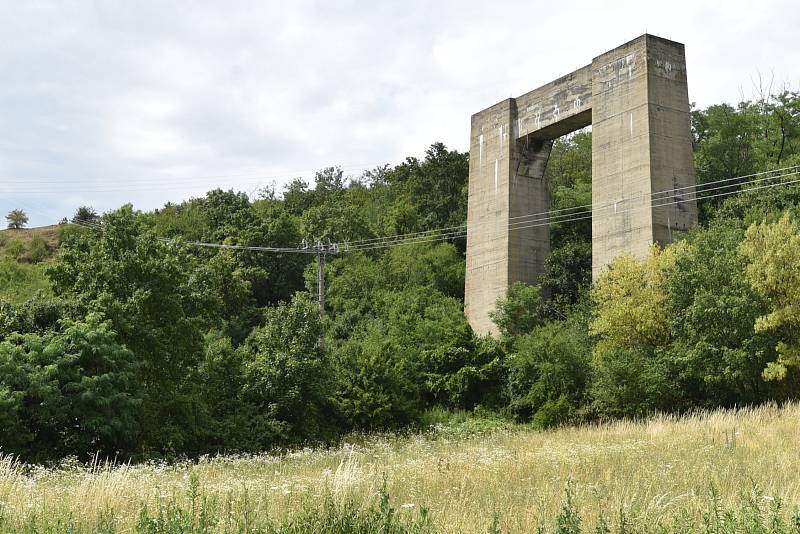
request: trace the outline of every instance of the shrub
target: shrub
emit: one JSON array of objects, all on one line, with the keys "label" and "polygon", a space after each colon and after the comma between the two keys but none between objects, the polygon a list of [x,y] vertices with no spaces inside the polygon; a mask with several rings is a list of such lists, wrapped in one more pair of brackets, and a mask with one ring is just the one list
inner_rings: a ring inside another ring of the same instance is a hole
[{"label": "shrub", "polygon": [[35,235],[31,240],[29,244],[29,255],[32,262],[39,263],[47,257],[49,252],[48,246],[46,240],[40,235]]},{"label": "shrub", "polygon": [[510,336],[522,335],[530,332],[537,326],[542,324],[546,316],[540,287],[525,284],[521,282],[516,282],[508,288],[505,296],[498,299],[495,311],[489,314],[491,318],[503,334]]},{"label": "shrub", "polygon": [[4,248],[5,255],[18,260],[21,259],[25,252],[25,245],[21,240],[17,239],[13,239],[8,242]]},{"label": "shrub", "polygon": [[264,446],[272,446],[276,440],[292,442],[322,438],[330,430],[331,416],[329,401],[332,388],[330,363],[320,344],[322,326],[318,306],[305,294],[297,293],[290,303],[283,303],[266,311],[264,326],[254,329],[240,349],[245,362],[245,397],[252,405],[258,415],[254,421],[256,432],[264,437],[261,441]]},{"label": "shrub", "polygon": [[526,420],[530,418],[537,424],[544,427],[565,423],[576,418],[580,406],[586,405],[591,378],[591,344],[586,331],[586,312],[577,314],[568,321],[549,323],[538,328],[528,335],[517,338],[508,360],[510,406],[519,418]]},{"label": "shrub", "polygon": [[348,427],[369,430],[382,430],[395,428],[415,422],[419,418],[422,408],[422,382],[418,365],[393,341],[386,338],[378,324],[373,324],[360,336],[345,343],[335,351],[336,382],[337,386],[334,398],[337,410]]},{"label": "shrub", "polygon": [[41,461],[71,454],[79,455],[90,454],[98,451],[113,456],[117,451],[133,450],[138,429],[138,410],[141,403],[140,387],[136,379],[137,362],[133,354],[119,343],[110,323],[91,313],[83,322],[63,322],[63,331],[40,334],[12,335],[0,343],[0,410],[6,416],[0,428],[0,438],[5,450],[29,459]]}]

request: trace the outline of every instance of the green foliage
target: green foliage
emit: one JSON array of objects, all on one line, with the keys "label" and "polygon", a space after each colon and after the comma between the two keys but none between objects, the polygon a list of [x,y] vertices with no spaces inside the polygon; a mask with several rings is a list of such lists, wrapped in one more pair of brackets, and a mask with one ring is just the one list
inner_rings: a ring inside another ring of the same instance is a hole
[{"label": "green foliage", "polygon": [[483,385],[490,385],[495,378],[491,355],[480,355],[474,363],[478,366],[477,373],[466,368],[460,378],[450,377],[451,373],[461,371],[449,360],[463,361],[476,359],[469,351],[473,348],[472,332],[464,317],[461,303],[430,288],[412,286],[403,290],[373,292],[374,302],[367,316],[354,316],[348,339],[335,349],[338,388],[335,398],[340,411],[350,426],[366,425],[370,428],[386,428],[395,427],[415,421],[422,413],[425,399],[463,405],[474,404],[475,389]]},{"label": "green foliage", "polygon": [[425,507],[412,514],[399,514],[392,504],[385,481],[379,492],[378,502],[367,506],[351,498],[341,499],[328,492],[316,501],[305,500],[294,515],[281,521],[250,513],[250,503],[246,502],[242,505],[244,511],[231,512],[229,502],[223,506],[215,499],[210,499],[198,489],[193,489],[190,482],[188,506],[173,496],[152,509],[145,505],[139,510],[135,532],[142,534],[202,533],[219,531],[232,532],[256,532],[268,534],[368,534],[372,533],[395,534],[426,534],[436,532]]},{"label": "green foliage", "polygon": [[540,280],[542,292],[549,297],[544,305],[547,316],[552,319],[566,319],[570,312],[570,308],[577,303],[591,284],[592,242],[581,240],[566,241],[562,246],[552,250],[545,260],[545,271]]},{"label": "green foliage", "polygon": [[754,327],[757,318],[768,310],[766,301],[751,288],[745,278],[746,259],[738,252],[744,233],[736,226],[713,224],[710,228],[693,232],[686,237],[689,245],[678,259],[675,270],[667,284],[670,303],[665,311],[672,320],[672,330],[675,341],[667,354],[672,360],[676,375],[673,389],[680,391],[684,407],[732,405],[761,402],[767,398],[782,398],[780,390],[763,382],[760,374],[767,362],[774,358],[775,339],[767,333],[757,332]]},{"label": "green foliage", "polygon": [[541,296],[541,290],[539,286],[528,285],[521,282],[516,282],[508,288],[505,296],[498,299],[495,310],[489,315],[502,333],[508,336],[516,336],[528,333],[545,321],[546,317],[544,302]]},{"label": "green foliage", "polygon": [[786,378],[788,368],[800,368],[800,226],[787,215],[774,223],[763,223],[751,226],[747,231],[746,238],[741,246],[741,251],[749,261],[746,270],[746,278],[755,291],[769,300],[769,312],[756,319],[755,328],[757,332],[778,332],[781,340],[777,347],[778,359],[769,363],[764,372],[765,379],[781,380]]},{"label": "green foliage", "polygon": [[137,362],[133,353],[119,343],[109,321],[103,321],[99,314],[88,314],[84,322],[64,321],[62,331],[43,334],[12,335],[0,344],[0,418],[5,419],[0,427],[0,438],[5,450],[31,460],[96,451],[112,455],[127,448],[138,432],[139,409],[142,401],[141,390],[137,378]]},{"label": "green foliage", "polygon": [[182,251],[159,240],[129,205],[103,216],[104,231],[97,236],[85,235],[63,245],[59,261],[47,270],[57,295],[74,303],[74,311],[78,316],[98,311],[111,322],[121,341],[134,353],[141,364],[139,373],[146,392],[144,442],[154,448],[188,448],[195,438],[193,432],[199,430],[195,423],[196,410],[191,392],[192,375],[201,356],[203,343],[203,327],[208,324],[209,299],[187,268],[193,262]]},{"label": "green foliage", "polygon": [[760,376],[764,367],[775,358],[775,337],[768,332],[758,330],[757,319],[768,311],[768,301],[751,288],[745,277],[746,260],[739,252],[744,233],[737,225],[717,224],[707,229],[691,232],[684,241],[652,255],[641,264],[623,258],[614,263],[610,272],[598,282],[593,292],[596,307],[591,329],[599,338],[594,350],[594,382],[592,388],[595,408],[603,415],[643,415],[654,410],[685,410],[701,407],[726,406],[785,398],[792,388],[769,384]]},{"label": "green foliage", "polygon": [[489,411],[479,407],[471,411],[457,410],[435,407],[424,411],[419,422],[419,427],[436,436],[442,436],[456,438],[468,438],[472,436],[488,434],[495,432],[511,430],[514,425],[505,415],[498,412]]},{"label": "green foliage", "polygon": [[75,240],[81,236],[90,234],[92,230],[84,226],[73,224],[64,224],[58,226],[58,245],[67,242]]},{"label": "green foliage", "polygon": [[44,260],[49,254],[49,249],[46,240],[40,235],[34,235],[29,244],[29,254],[30,258],[33,263],[38,263]]},{"label": "green foliage", "polygon": [[547,175],[549,179],[552,199],[552,207],[563,219],[584,218],[583,220],[566,223],[556,223],[551,226],[551,238],[556,250],[568,241],[583,241],[588,242],[591,238],[591,211],[592,197],[592,182],[591,178],[592,162],[592,137],[590,131],[579,131],[569,136],[558,139],[554,143],[547,166]]},{"label": "green foliage", "polygon": [[[345,318],[351,313],[368,314],[379,304],[374,295],[382,290],[399,291],[409,287],[427,287],[449,297],[463,298],[465,265],[463,258],[451,243],[416,243],[391,248],[376,260],[364,253],[354,252],[338,257],[329,263],[327,270],[329,284],[327,290],[327,302],[338,318]],[[316,287],[316,264],[312,264],[306,272],[307,288],[313,291]],[[342,325],[344,334],[347,325]]]},{"label": "green foliage", "polygon": [[[742,102],[735,107],[727,104],[709,106],[706,110],[696,110],[692,112],[692,123],[695,139],[695,164],[698,183],[704,183],[733,178],[787,165],[792,157],[800,153],[800,93],[787,91],[776,94],[759,94],[754,100]],[[712,215],[713,209],[721,204],[719,198],[702,203],[702,214],[707,217]]]},{"label": "green foliage", "polygon": [[5,244],[4,250],[4,254],[8,257],[18,260],[21,259],[25,252],[25,244],[21,240],[17,239],[12,239]]},{"label": "green foliage", "polygon": [[679,243],[662,250],[656,244],[642,263],[629,256],[619,256],[597,281],[592,291],[596,315],[590,326],[590,332],[599,337],[601,345],[625,348],[662,346],[670,340],[669,318],[664,312],[668,298],[666,284],[671,274],[675,272],[675,266],[678,256],[686,253],[685,243]]},{"label": "green foliage", "polygon": [[591,355],[592,346],[587,331],[587,312],[576,313],[567,321],[547,323],[528,334],[515,339],[512,351],[508,358],[509,374],[508,385],[511,409],[522,420],[531,419],[536,426],[548,427],[575,421],[580,408],[586,405],[592,376]]},{"label": "green foliage", "polygon": [[266,311],[264,326],[254,329],[241,348],[245,376],[244,397],[255,409],[252,421],[254,436],[261,441],[261,446],[270,446],[277,441],[298,441],[318,439],[329,431],[330,417],[329,397],[332,389],[330,360],[319,344],[323,332],[318,307],[306,294],[296,294],[290,303],[283,303]]},{"label": "green foliage", "polygon": [[96,211],[90,206],[80,206],[76,211],[71,220],[72,223],[77,224],[91,224],[97,221],[99,217]]},{"label": "green foliage", "polygon": [[[441,143],[434,143],[426,152],[425,160],[420,161],[415,158],[409,158],[389,172],[386,178],[388,183],[398,192],[398,199],[393,209],[394,220],[389,223],[389,231],[400,233],[461,225],[466,221],[467,185],[469,171],[468,154],[449,150]],[[403,204],[413,207],[414,216],[410,218],[406,215],[397,218],[398,213],[408,214],[408,209],[399,209]]]},{"label": "green foliage", "polygon": [[28,221],[28,217],[23,210],[18,209],[14,209],[6,215],[6,219],[8,223],[8,229],[19,229],[24,228]]},{"label": "green foliage", "polygon": [[12,303],[19,304],[31,298],[39,292],[50,293],[50,285],[42,266],[20,263],[11,258],[0,258],[0,299],[6,300]]},{"label": "green foliage", "polygon": [[596,408],[603,414],[615,416],[624,415],[641,415],[669,404],[672,399],[670,387],[668,361],[662,355],[673,339],[669,317],[665,312],[669,299],[667,284],[670,276],[675,272],[677,259],[688,251],[685,243],[679,243],[662,250],[655,245],[643,263],[626,256],[618,257],[596,283],[592,291],[595,315],[590,325],[590,333],[598,338],[593,353],[595,379],[593,393]]},{"label": "green foliage", "polygon": [[34,296],[18,304],[13,304],[0,299],[0,340],[17,333],[35,333],[42,334],[52,330],[57,330],[59,321],[65,316],[65,303],[58,299],[50,297],[43,292],[37,292]]},{"label": "green foliage", "polygon": [[453,409],[471,410],[478,406],[491,409],[501,409],[505,403],[503,392],[507,372],[505,360],[505,351],[500,342],[491,338],[474,338],[465,343],[462,339],[456,344],[442,345],[422,353],[422,362],[425,375],[425,385],[433,403]]},{"label": "green foliage", "polygon": [[361,326],[362,332],[359,337],[348,340],[334,352],[337,389],[333,397],[337,411],[348,427],[369,430],[383,430],[396,428],[413,423],[419,418],[423,407],[422,400],[421,374],[418,363],[407,358],[403,348],[396,342],[386,337],[384,330],[378,322]]}]

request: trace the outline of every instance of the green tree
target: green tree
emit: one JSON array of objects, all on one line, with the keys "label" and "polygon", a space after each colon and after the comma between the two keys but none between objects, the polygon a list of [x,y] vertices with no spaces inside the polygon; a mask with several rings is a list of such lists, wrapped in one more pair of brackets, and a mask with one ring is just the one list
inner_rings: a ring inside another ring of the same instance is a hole
[{"label": "green tree", "polygon": [[776,380],[785,379],[789,368],[800,368],[800,226],[786,214],[779,221],[772,223],[765,222],[751,226],[747,231],[746,238],[741,246],[741,250],[749,262],[746,269],[747,280],[756,291],[768,299],[771,311],[756,320],[755,329],[759,332],[777,332],[783,340],[777,345],[778,359],[769,363],[764,372],[765,378]]},{"label": "green tree", "polygon": [[205,338],[205,348],[203,358],[199,365],[198,380],[200,386],[200,394],[208,411],[208,425],[205,429],[204,451],[214,453],[228,451],[259,450],[259,442],[256,436],[251,435],[250,421],[255,415],[252,409],[242,398],[245,387],[244,362],[245,351],[236,349],[229,338],[217,331],[211,331]]},{"label": "green tree", "polygon": [[498,299],[495,311],[491,312],[490,316],[502,333],[508,336],[517,336],[531,332],[534,328],[544,323],[546,316],[539,286],[528,285],[521,282],[516,282],[508,288],[505,296]]},{"label": "green tree", "polygon": [[420,375],[418,363],[407,357],[403,348],[395,341],[387,337],[379,321],[361,325],[361,334],[346,341],[334,351],[334,364],[336,372],[336,390],[333,396],[336,410],[346,427],[364,430],[380,430],[393,429],[416,422],[422,411],[422,388],[419,379]]},{"label": "green tree", "polygon": [[452,409],[471,410],[478,406],[490,409],[502,409],[506,401],[504,387],[507,378],[506,355],[502,342],[488,336],[484,338],[473,338],[467,344],[462,340],[454,344],[444,344],[422,352],[422,366],[425,378],[425,387],[429,403]]},{"label": "green tree", "polygon": [[639,262],[628,256],[619,256],[597,281],[591,293],[594,310],[589,332],[597,339],[592,355],[594,380],[592,390],[594,407],[604,416],[640,416],[656,409],[672,409],[676,393],[669,359],[662,353],[669,348],[673,338],[670,321],[666,309],[669,302],[668,283],[670,275],[674,272],[677,260],[686,249],[686,243],[678,243],[663,250],[656,245],[643,261]]},{"label": "green tree", "polygon": [[298,292],[291,301],[266,310],[264,326],[254,329],[240,349],[245,363],[245,398],[254,408],[253,431],[263,446],[270,446],[277,442],[296,442],[318,439],[330,432],[331,414],[329,399],[332,387],[330,361],[319,343],[323,331],[318,306],[306,295]]},{"label": "green tree", "polygon": [[14,452],[29,460],[55,459],[68,454],[90,455],[99,452],[110,455],[133,451],[137,441],[142,394],[137,378],[137,361],[133,353],[121,345],[109,321],[103,321],[99,314],[89,314],[83,322],[64,321],[62,331],[39,334],[14,335],[0,343],[0,403],[4,408],[0,419],[7,419],[0,428],[0,440],[7,451]]},{"label": "green tree", "polygon": [[462,225],[466,220],[467,193],[469,168],[468,154],[449,150],[441,143],[434,143],[426,152],[425,158],[421,161],[416,158],[410,158],[390,171],[387,176],[387,181],[397,193],[396,204],[412,204],[419,215],[420,228],[403,228],[412,231]]},{"label": "green tree", "polygon": [[614,260],[609,269],[596,281],[592,294],[596,314],[590,325],[590,332],[599,338],[600,345],[611,345],[620,348],[655,347],[667,344],[671,338],[669,318],[664,311],[668,301],[666,284],[678,258],[686,250],[686,244],[681,242],[663,249],[654,244],[649,255],[640,262],[629,256],[621,256]]},{"label": "green tree", "polygon": [[577,303],[591,285],[592,246],[590,241],[578,240],[571,240],[551,250],[545,260],[545,270],[540,280],[542,291],[548,297],[544,305],[548,317],[552,319],[564,319],[568,316],[570,308]]},{"label": "green tree", "polygon": [[531,419],[536,426],[548,427],[575,421],[579,416],[580,409],[587,404],[592,371],[591,364],[592,345],[587,332],[587,311],[573,314],[569,320],[552,322],[539,327],[528,334],[518,337],[514,342],[512,352],[508,357],[509,375],[508,385],[511,409],[519,417],[525,420]]},{"label": "green tree", "polygon": [[205,288],[197,285],[193,270],[193,260],[180,249],[160,240],[129,205],[103,216],[103,231],[97,235],[84,235],[64,244],[57,262],[47,271],[56,294],[71,302],[76,317],[98,311],[111,322],[121,341],[133,352],[140,363],[139,374],[147,396],[144,406],[144,441],[147,447],[157,450],[190,450],[197,438],[193,433],[199,430],[193,390],[193,378],[203,351],[203,331],[213,319],[213,302]]},{"label": "green tree", "polygon": [[666,285],[668,304],[664,312],[670,319],[673,343],[663,354],[673,372],[674,389],[681,392],[681,404],[674,409],[726,406],[764,402],[768,399],[781,398],[784,394],[779,387],[764,382],[761,372],[768,362],[775,358],[775,338],[771,333],[755,331],[756,318],[768,312],[767,300],[751,288],[745,277],[746,260],[738,251],[745,232],[736,225],[728,224],[713,224],[709,228],[696,230],[685,236],[689,245],[679,257]]},{"label": "green tree", "polygon": [[79,224],[90,225],[96,222],[99,217],[96,211],[90,206],[80,206],[76,211],[72,218],[71,222],[75,224]]},{"label": "green tree", "polygon": [[[259,216],[245,194],[228,191],[216,190],[208,193],[203,199],[197,200],[197,209],[203,218],[201,240],[206,242],[250,246],[295,247],[300,244],[301,235],[298,221],[281,208],[262,212]],[[303,288],[303,269],[309,258],[298,254],[266,254],[262,252],[241,250],[231,252],[242,278],[250,284],[252,296],[259,307],[290,299],[293,293]],[[208,259],[220,252],[206,249],[194,252],[201,258]]]},{"label": "green tree", "polygon": [[592,137],[590,131],[580,131],[571,135],[557,139],[553,145],[547,165],[547,175],[552,193],[552,210],[558,210],[557,215],[564,216],[562,219],[583,218],[583,220],[564,223],[555,222],[551,227],[551,239],[554,250],[571,241],[589,242],[591,238],[592,170]]},{"label": "green tree", "polygon": [[5,245],[4,250],[4,254],[8,257],[13,258],[16,260],[20,260],[25,253],[25,246],[23,242],[19,239],[12,239]]},{"label": "green tree", "polygon": [[8,222],[8,229],[19,229],[24,228],[28,221],[28,217],[23,210],[18,209],[14,209],[6,215],[6,219]]}]

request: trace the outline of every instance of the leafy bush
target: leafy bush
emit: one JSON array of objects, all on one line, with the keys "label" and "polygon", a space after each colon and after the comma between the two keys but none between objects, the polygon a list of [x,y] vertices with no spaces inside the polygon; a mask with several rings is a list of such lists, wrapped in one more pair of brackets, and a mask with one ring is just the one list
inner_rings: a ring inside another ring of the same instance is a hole
[{"label": "leafy bush", "polygon": [[17,260],[21,259],[25,252],[26,251],[24,243],[18,239],[12,239],[7,242],[4,248],[4,252],[6,256]]},{"label": "leafy bush", "polygon": [[32,262],[39,263],[47,257],[49,253],[49,249],[46,240],[39,234],[33,236],[29,244],[29,255]]},{"label": "leafy bush", "polygon": [[43,268],[38,265],[20,263],[11,258],[0,258],[0,298],[15,304],[21,304],[27,300],[32,298],[39,292],[46,294],[50,293],[50,285]]},{"label": "leafy bush", "polygon": [[526,284],[520,282],[516,282],[508,288],[504,297],[499,298],[496,304],[496,310],[489,315],[502,333],[508,336],[516,336],[528,333],[545,321],[546,315],[540,287]]},{"label": "leafy bush", "polygon": [[501,343],[492,338],[472,339],[466,344],[440,346],[422,353],[422,364],[425,375],[425,385],[433,403],[456,409],[470,410],[479,405],[485,408],[500,409],[504,404],[503,388],[506,378],[505,352]]},{"label": "leafy bush", "polygon": [[245,369],[244,398],[255,408],[254,433],[264,446],[270,446],[277,442],[294,442],[321,438],[330,432],[331,416],[329,400],[332,390],[330,361],[320,345],[322,326],[317,305],[306,295],[298,293],[291,301],[266,310],[264,326],[254,329],[241,348]]},{"label": "leafy bush", "polygon": [[423,409],[421,375],[417,362],[407,357],[407,353],[395,342],[386,338],[380,326],[375,324],[363,327],[364,331],[359,337],[349,340],[335,351],[336,389],[334,400],[337,410],[347,427],[368,430],[381,430],[397,428],[417,421]]},{"label": "leafy bush", "polygon": [[508,359],[509,375],[508,385],[511,409],[523,420],[532,419],[535,424],[545,427],[575,420],[580,408],[586,405],[592,376],[591,361],[592,344],[587,334],[585,310],[582,314],[577,313],[569,321],[549,323],[536,329],[531,333],[516,339]]},{"label": "leafy bush", "polygon": [[130,450],[139,428],[139,410],[142,400],[141,388],[137,380],[137,362],[133,353],[120,344],[111,324],[96,314],[89,314],[83,322],[63,321],[63,331],[44,334],[13,334],[0,343],[0,401],[3,423],[0,427],[0,439],[5,449],[27,459],[39,460],[71,454],[84,455],[98,451],[112,456],[117,452]]}]

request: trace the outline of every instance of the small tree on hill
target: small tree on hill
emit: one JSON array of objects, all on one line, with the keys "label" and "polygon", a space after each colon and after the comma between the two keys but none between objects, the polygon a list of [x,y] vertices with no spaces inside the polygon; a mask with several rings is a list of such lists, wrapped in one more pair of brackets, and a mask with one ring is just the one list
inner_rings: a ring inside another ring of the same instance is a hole
[{"label": "small tree on hill", "polygon": [[72,222],[76,224],[82,224],[91,223],[95,222],[98,218],[98,214],[92,207],[88,206],[80,206],[76,211],[72,218]]},{"label": "small tree on hill", "polygon": [[24,211],[19,209],[15,209],[10,212],[6,217],[8,224],[8,228],[13,229],[20,229],[24,227],[28,222],[28,218]]}]

